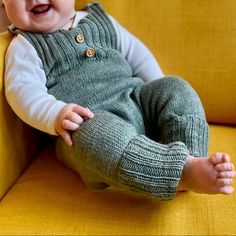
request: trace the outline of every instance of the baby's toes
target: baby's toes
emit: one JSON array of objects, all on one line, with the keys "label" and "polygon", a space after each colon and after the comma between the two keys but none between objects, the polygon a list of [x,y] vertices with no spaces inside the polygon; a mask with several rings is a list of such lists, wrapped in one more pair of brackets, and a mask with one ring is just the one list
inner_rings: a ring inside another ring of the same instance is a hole
[{"label": "baby's toes", "polygon": [[220,172],[225,171],[234,171],[234,165],[231,163],[220,163],[222,164],[218,164],[214,167],[215,169],[216,170]]},{"label": "baby's toes", "polygon": [[216,165],[222,163],[228,163],[230,162],[230,158],[228,154],[224,153],[222,153],[218,152],[218,153],[213,154],[210,159],[213,164]]},{"label": "baby's toes", "polygon": [[227,186],[231,185],[233,181],[233,179],[231,178],[220,178],[216,180],[216,185],[220,187]]},{"label": "baby's toes", "polygon": [[222,158],[223,162],[228,163],[230,162],[230,157],[227,153],[223,153],[223,157]]},{"label": "baby's toes", "polygon": [[226,195],[233,193],[234,192],[234,188],[231,186],[222,186],[224,187],[219,187],[219,192],[223,194],[228,194]]},{"label": "baby's toes", "polygon": [[221,171],[220,173],[219,171],[218,177],[221,178],[232,178],[236,177],[236,171]]}]

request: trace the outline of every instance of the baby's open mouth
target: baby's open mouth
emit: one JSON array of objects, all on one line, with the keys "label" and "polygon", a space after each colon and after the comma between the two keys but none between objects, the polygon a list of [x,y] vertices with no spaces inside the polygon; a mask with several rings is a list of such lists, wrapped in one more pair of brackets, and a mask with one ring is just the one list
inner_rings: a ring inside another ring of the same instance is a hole
[{"label": "baby's open mouth", "polygon": [[31,12],[36,15],[42,14],[47,12],[51,9],[51,5],[49,4],[40,4],[36,6],[34,6],[31,10]]}]

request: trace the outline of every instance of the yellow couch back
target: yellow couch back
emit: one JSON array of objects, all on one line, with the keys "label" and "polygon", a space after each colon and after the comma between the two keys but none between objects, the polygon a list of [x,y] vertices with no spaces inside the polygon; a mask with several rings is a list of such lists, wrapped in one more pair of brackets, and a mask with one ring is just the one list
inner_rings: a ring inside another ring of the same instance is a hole
[{"label": "yellow couch back", "polygon": [[[110,15],[112,15],[123,25],[142,40],[152,51],[158,60],[165,74],[178,75],[189,81],[199,94],[205,107],[207,115],[208,121],[218,123],[236,124],[236,32],[235,28],[236,24],[236,0],[228,0],[224,1],[220,0],[161,0],[99,0]],[[77,10],[90,1],[83,0],[79,0],[76,3]]]},{"label": "yellow couch back", "polygon": [[42,139],[38,132],[32,128],[26,125],[24,125],[22,121],[18,119],[7,103],[4,94],[4,85],[3,81],[4,67],[4,58],[7,47],[11,39],[11,35],[7,33],[2,33],[0,36],[0,199],[6,192],[9,188],[16,180],[22,172],[31,161],[34,156],[38,153],[42,146]]}]

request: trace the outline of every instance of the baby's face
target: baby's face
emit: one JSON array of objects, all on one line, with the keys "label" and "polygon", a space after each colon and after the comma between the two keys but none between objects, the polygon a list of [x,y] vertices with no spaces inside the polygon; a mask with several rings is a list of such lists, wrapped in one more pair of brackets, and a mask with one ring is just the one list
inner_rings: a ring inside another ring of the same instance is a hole
[{"label": "baby's face", "polygon": [[75,15],[74,4],[74,0],[3,0],[8,17],[12,24],[18,28],[25,31],[40,32],[52,32],[61,29],[66,29],[70,28],[71,24],[71,18]]}]

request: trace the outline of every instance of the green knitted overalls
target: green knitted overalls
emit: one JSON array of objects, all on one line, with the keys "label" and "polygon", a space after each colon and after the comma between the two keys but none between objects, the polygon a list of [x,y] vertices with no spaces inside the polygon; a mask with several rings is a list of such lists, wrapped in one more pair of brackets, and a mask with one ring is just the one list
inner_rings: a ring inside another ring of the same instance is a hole
[{"label": "green knitted overalls", "polygon": [[117,49],[117,37],[115,29],[110,19],[99,4],[89,4],[86,9],[89,14],[80,21],[78,26],[70,30],[61,30],[51,33],[35,33],[16,31],[20,33],[35,47],[42,62],[46,74],[48,93],[52,94],[57,99],[69,103],[75,103],[91,109],[95,115],[93,119],[85,121],[78,130],[72,133],[73,147],[67,146],[61,137],[57,140],[57,157],[69,167],[79,173],[86,183],[94,189],[102,189],[111,185],[153,196],[161,200],[171,199],[175,194],[186,159],[189,154],[196,156],[206,156],[208,143],[208,126],[205,120],[205,115],[200,101],[197,95],[187,82],[179,78],[173,77],[168,77],[144,84],[141,79],[134,76],[130,66]]}]

